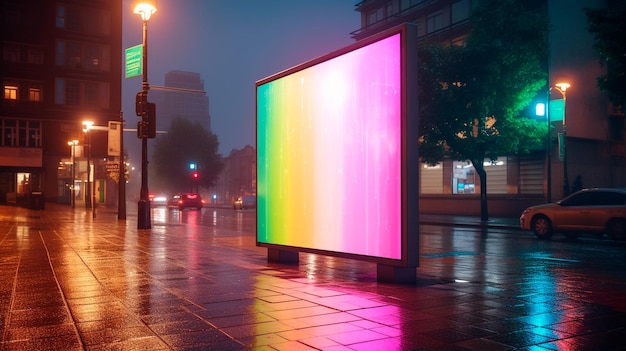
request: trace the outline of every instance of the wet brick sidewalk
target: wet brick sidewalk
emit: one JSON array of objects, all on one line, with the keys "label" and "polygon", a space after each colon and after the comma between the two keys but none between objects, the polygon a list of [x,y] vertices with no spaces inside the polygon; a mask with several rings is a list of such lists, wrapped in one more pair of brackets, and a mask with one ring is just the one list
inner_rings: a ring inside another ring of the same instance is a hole
[{"label": "wet brick sidewalk", "polygon": [[[403,350],[626,350],[626,246],[622,244],[602,244],[600,254],[591,247],[491,235],[485,239],[478,231],[446,231],[424,228],[421,238],[421,259],[416,286],[377,284],[375,264],[301,253],[298,266],[268,264],[265,249],[256,247],[251,217],[215,217],[215,226],[187,225],[183,223],[153,221],[153,230],[138,231],[130,213],[128,224],[117,220],[115,214],[100,211],[94,220],[87,211],[51,204],[43,212],[0,205],[0,310],[1,350]],[[514,220],[495,220],[487,225],[505,229],[515,227]],[[425,222],[463,222],[463,218],[429,217]],[[206,209],[191,215],[209,215],[217,213]],[[563,244],[574,252],[564,253]],[[469,227],[483,224],[467,222]]]}]

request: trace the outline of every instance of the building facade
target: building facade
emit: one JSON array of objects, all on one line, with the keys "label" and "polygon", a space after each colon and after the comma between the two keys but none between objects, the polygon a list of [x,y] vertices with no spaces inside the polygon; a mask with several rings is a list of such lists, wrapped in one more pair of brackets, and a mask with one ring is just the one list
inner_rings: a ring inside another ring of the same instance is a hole
[{"label": "building facade", "polygon": [[247,145],[240,150],[233,149],[228,156],[224,158],[224,167],[217,181],[216,185],[212,190],[212,195],[216,202],[223,204],[231,204],[237,197],[247,195],[256,195],[257,178],[256,169],[256,149],[249,145]]},{"label": "building facade", "polygon": [[[35,194],[41,199],[69,204],[76,200],[81,203],[90,198],[85,185],[88,179],[95,180],[96,200],[104,204],[109,185],[105,166],[107,154],[107,133],[93,130],[88,134],[83,132],[82,120],[90,120],[97,126],[107,126],[109,121],[119,121],[121,108],[122,0],[72,0],[60,1],[38,0],[5,0],[0,6],[2,60],[0,68],[3,96],[0,101],[0,201],[31,205]],[[87,156],[93,161],[87,166]]]},{"label": "building facade", "polygon": [[[573,2],[562,0],[527,0],[528,6],[547,15],[551,22],[548,73],[549,83],[531,104],[547,103],[549,114],[523,116],[527,118],[541,118],[553,127],[543,147],[525,155],[502,155],[495,163],[485,159],[490,215],[518,216],[526,206],[549,201],[555,201],[567,194],[563,183],[570,189],[577,178],[586,187],[603,186],[626,187],[626,162],[624,114],[614,108],[596,86],[596,78],[602,74],[602,68],[593,47],[593,37],[587,30],[586,8],[601,8],[606,5],[604,0],[584,0]],[[403,23],[410,22],[417,25],[420,42],[434,41],[449,45],[462,45],[471,28],[469,17],[478,0],[366,0],[358,3],[355,8],[361,15],[361,27],[350,34],[358,40]],[[434,168],[423,164],[420,168],[420,211],[433,213],[480,214],[480,181],[469,161],[444,160]],[[571,86],[562,93],[553,87],[560,82],[567,82]],[[567,146],[566,167],[563,158],[563,140]]]},{"label": "building facade", "polygon": [[150,99],[156,103],[157,107],[157,130],[167,130],[171,122],[174,118],[184,118],[201,125],[207,130],[211,132],[211,119],[209,111],[209,98],[204,90],[204,83],[199,73],[176,70],[166,73],[164,81],[164,87],[151,86]]}]

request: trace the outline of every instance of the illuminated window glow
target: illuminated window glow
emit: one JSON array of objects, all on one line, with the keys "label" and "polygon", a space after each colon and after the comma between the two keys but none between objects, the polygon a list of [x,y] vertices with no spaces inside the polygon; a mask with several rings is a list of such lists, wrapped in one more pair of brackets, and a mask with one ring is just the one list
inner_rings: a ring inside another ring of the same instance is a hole
[{"label": "illuminated window glow", "polygon": [[17,100],[18,87],[17,86],[13,86],[5,85],[4,88],[4,99],[9,100]]}]

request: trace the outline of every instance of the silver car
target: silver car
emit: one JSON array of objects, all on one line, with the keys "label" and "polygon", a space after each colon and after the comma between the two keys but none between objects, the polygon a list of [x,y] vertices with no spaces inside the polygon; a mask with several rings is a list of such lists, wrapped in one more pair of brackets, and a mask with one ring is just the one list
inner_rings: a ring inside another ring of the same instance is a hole
[{"label": "silver car", "polygon": [[597,234],[601,236],[605,233],[612,239],[621,240],[626,239],[626,189],[614,188],[591,188],[578,191],[555,203],[544,204],[530,207],[523,212],[520,218],[521,229],[532,230],[537,237],[543,239],[549,239],[553,233],[563,233],[569,236],[575,236],[579,233],[585,232]]}]

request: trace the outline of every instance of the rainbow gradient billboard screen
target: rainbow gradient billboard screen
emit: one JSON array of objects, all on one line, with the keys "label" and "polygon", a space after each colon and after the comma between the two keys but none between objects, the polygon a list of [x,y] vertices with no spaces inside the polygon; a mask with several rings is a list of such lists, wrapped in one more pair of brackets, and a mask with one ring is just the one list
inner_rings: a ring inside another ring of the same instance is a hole
[{"label": "rainbow gradient billboard screen", "polygon": [[393,30],[257,82],[257,245],[326,254],[396,262],[407,262],[406,179],[407,138],[406,129],[406,26]]}]

